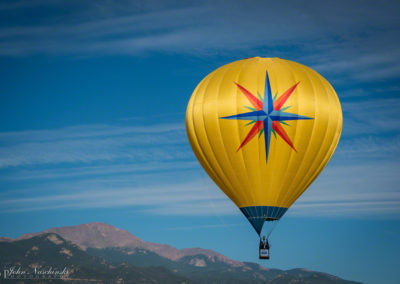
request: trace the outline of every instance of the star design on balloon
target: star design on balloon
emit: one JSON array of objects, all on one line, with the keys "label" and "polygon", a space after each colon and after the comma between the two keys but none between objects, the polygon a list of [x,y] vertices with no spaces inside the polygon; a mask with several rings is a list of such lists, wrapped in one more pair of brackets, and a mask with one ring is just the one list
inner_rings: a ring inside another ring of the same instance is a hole
[{"label": "star design on balloon", "polygon": [[272,95],[268,73],[266,72],[264,95],[262,98],[258,91],[258,98],[245,88],[238,83],[234,82],[239,89],[246,97],[252,105],[252,107],[245,106],[251,111],[244,113],[223,117],[220,118],[225,119],[250,120],[250,121],[246,126],[254,124],[249,132],[237,150],[238,151],[254,138],[258,134],[259,139],[262,134],[264,134],[266,154],[266,162],[268,162],[268,156],[271,137],[271,132],[277,138],[276,133],[295,151],[297,151],[282,125],[290,125],[285,121],[296,120],[307,120],[312,118],[284,111],[291,107],[289,106],[284,107],[285,103],[292,94],[300,82],[298,82],[285,91],[282,95],[277,98],[277,92],[273,98]]}]

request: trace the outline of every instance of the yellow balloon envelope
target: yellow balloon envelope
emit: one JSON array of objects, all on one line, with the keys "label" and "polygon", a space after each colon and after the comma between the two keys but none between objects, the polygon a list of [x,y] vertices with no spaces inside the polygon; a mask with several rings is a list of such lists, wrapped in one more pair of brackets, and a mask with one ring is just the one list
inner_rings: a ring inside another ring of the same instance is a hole
[{"label": "yellow balloon envelope", "polygon": [[265,58],[255,57],[238,61],[222,66],[205,77],[195,89],[188,104],[186,115],[186,124],[187,134],[192,148],[201,165],[218,186],[241,210],[259,235],[265,221],[279,220],[289,208],[316,178],[326,165],[334,152],[339,140],[342,128],[342,113],[339,100],[333,88],[326,79],[310,68],[295,62],[277,58]]}]

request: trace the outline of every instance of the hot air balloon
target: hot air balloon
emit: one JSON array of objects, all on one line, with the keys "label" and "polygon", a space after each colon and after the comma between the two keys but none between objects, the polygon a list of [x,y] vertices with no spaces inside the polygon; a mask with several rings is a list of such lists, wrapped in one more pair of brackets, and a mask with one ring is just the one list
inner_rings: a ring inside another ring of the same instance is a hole
[{"label": "hot air balloon", "polygon": [[208,75],[197,85],[189,101],[186,114],[186,130],[191,147],[203,168],[220,189],[234,202],[251,224],[259,236],[265,222],[278,221],[321,172],[331,158],[338,143],[342,128],[342,113],[339,100],[333,88],[326,79],[313,70],[299,63],[278,58],[268,58],[254,57],[233,62],[219,68]]}]

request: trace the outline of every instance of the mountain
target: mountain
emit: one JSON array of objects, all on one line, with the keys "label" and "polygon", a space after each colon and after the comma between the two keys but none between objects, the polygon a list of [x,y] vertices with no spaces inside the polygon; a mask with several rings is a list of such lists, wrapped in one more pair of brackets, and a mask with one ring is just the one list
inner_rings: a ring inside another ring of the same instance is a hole
[{"label": "mountain", "polygon": [[241,266],[244,264],[238,261],[232,260],[214,251],[200,248],[188,248],[180,250],[166,244],[159,244],[150,242],[146,242],[126,231],[104,223],[94,222],[95,223],[81,224],[83,225],[54,228],[51,228],[38,233],[32,233],[23,235],[16,240],[19,240],[29,238],[44,233],[55,233],[72,242],[85,250],[89,247],[98,249],[105,248],[116,247],[138,249],[144,249],[155,253],[166,258],[174,261],[186,256],[202,254],[234,266]]},{"label": "mountain", "polygon": [[14,240],[12,238],[4,237],[0,237],[0,242],[6,242]]},{"label": "mountain", "polygon": [[268,269],[255,263],[243,262],[232,260],[217,252],[200,248],[177,249],[169,245],[146,242],[128,232],[104,223],[90,223],[76,226],[53,228],[37,233],[26,234],[16,239],[0,238],[0,265],[4,266],[43,267],[50,265],[62,265],[69,268],[71,273],[67,278],[82,279],[90,279],[98,281],[116,281],[121,278],[127,283],[263,283],[280,284],[287,283],[322,284],[353,283],[328,274],[300,269],[294,269],[285,271],[277,269]]},{"label": "mountain", "polygon": [[[165,268],[155,267],[140,268],[127,263],[113,264],[109,264],[101,258],[90,255],[76,245],[66,240],[57,234],[53,233],[44,233],[39,235],[14,241],[0,242],[0,264],[3,271],[14,268],[16,270],[19,268],[32,278],[42,274],[35,273],[35,268],[41,271],[65,271],[64,277],[75,283],[90,283],[96,280],[96,283],[186,283],[194,283],[194,282],[179,275],[177,275]],[[54,283],[65,282],[58,279],[46,280],[44,283]],[[33,279],[18,279],[18,283],[31,283]],[[12,279],[7,282],[12,283]],[[54,278],[54,274],[50,275]]]},{"label": "mountain", "polygon": [[285,271],[277,269],[268,269],[255,263],[243,262],[241,267],[233,266],[217,260],[201,254],[183,257],[177,261],[171,261],[156,254],[142,249],[135,250],[123,248],[114,248],[98,249],[88,248],[87,252],[102,258],[111,263],[126,262],[138,266],[148,267],[150,265],[155,265],[165,267],[176,273],[200,283],[269,283],[273,284],[278,283],[282,284],[287,283],[320,284],[336,284],[340,283],[345,284],[356,283],[358,282],[347,281],[335,276],[324,273],[306,270],[307,269],[294,269]]}]

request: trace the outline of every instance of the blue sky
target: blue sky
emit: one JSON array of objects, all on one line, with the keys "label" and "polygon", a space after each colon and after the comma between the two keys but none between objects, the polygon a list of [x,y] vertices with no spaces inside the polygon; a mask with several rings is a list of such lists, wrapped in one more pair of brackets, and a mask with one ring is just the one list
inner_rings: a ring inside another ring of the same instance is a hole
[{"label": "blue sky", "polygon": [[190,95],[202,78],[221,65],[250,56],[279,57],[296,61],[311,67],[328,79],[335,88],[342,103],[344,119],[343,132],[337,151],[322,174],[284,216],[272,235],[272,261],[262,263],[268,267],[285,269],[305,267],[368,283],[399,283],[400,223],[400,96],[400,21],[397,12],[400,8],[396,1],[317,1],[276,3],[271,1],[181,1],[44,1],[1,1],[0,9],[0,235],[11,237],[56,226],[64,226],[96,221],[105,222],[127,230],[145,240],[169,244],[179,247],[200,247],[214,249],[234,259],[257,262],[257,236],[244,217],[207,177],[193,155],[185,134],[184,115]]}]

